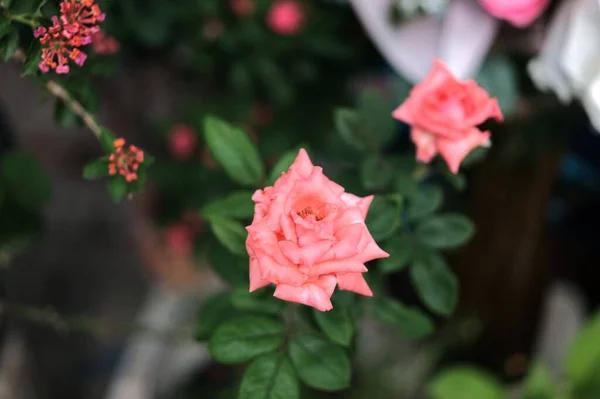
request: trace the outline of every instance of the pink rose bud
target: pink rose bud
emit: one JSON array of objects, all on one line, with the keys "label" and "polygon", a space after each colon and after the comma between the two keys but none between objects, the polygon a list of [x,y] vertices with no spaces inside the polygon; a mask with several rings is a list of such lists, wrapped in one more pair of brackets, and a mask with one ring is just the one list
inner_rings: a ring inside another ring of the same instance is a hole
[{"label": "pink rose bud", "polygon": [[255,5],[254,0],[230,0],[230,7],[234,14],[240,17],[250,16],[255,10]]},{"label": "pink rose bud", "polygon": [[487,92],[474,81],[470,80],[462,82],[457,80],[441,61],[436,60],[430,73],[426,79],[414,87],[408,99],[393,112],[393,117],[408,124],[412,125],[411,138],[417,149],[416,159],[428,164],[438,152],[444,159],[453,173],[457,173],[464,158],[475,148],[489,143],[490,133],[481,131],[476,127],[490,118],[502,121],[503,117],[496,99],[489,96]]},{"label": "pink rose bud", "polygon": [[365,262],[390,256],[375,243],[364,222],[373,196],[363,198],[344,192],[344,188],[330,180],[323,173],[322,167],[314,167],[305,149],[301,149],[293,164],[272,186],[256,191],[252,198],[255,203],[255,214],[252,224],[247,227],[248,235],[246,246],[250,257],[249,274],[251,292],[271,284],[276,284],[274,296],[282,300],[299,303],[324,311],[332,310],[331,297],[336,287],[371,297],[372,293],[362,274],[367,271]]},{"label": "pink rose bud", "polygon": [[187,225],[181,223],[170,226],[166,229],[164,233],[165,241],[168,248],[172,251],[178,254],[187,255],[191,254],[193,247],[193,234],[191,230]]},{"label": "pink rose bud", "polygon": [[271,7],[267,16],[267,24],[273,31],[281,35],[292,35],[297,33],[302,29],[304,22],[304,12],[301,6],[297,1],[291,0],[277,0]]},{"label": "pink rose bud", "polygon": [[169,133],[168,143],[171,154],[178,160],[186,160],[193,156],[196,149],[197,141],[197,137],[193,128],[188,125],[180,124],[172,127]]},{"label": "pink rose bud", "polygon": [[518,27],[525,27],[531,25],[543,12],[549,4],[550,0],[479,0],[479,2],[484,9],[490,14],[497,18],[505,20]]}]

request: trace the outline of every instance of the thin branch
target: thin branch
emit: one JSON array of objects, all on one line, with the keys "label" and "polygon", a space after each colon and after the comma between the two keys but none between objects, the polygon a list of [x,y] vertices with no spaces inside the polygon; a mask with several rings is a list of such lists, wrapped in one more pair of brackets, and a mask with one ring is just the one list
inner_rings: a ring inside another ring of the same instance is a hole
[{"label": "thin branch", "polygon": [[[100,138],[102,128],[96,121],[91,113],[90,113],[76,100],[71,96],[65,88],[55,81],[49,80],[45,85],[49,92],[57,98],[63,101],[70,110],[82,119],[85,124],[99,140]],[[20,62],[24,62],[26,58],[25,53],[20,49],[15,52],[12,58]]]}]

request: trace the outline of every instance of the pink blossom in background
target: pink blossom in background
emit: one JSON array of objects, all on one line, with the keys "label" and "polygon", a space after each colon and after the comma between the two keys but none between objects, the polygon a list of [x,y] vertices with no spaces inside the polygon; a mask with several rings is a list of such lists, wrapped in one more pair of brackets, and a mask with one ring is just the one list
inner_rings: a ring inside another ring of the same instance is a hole
[{"label": "pink blossom in background", "polygon": [[191,126],[183,124],[172,126],[168,136],[168,145],[171,153],[177,160],[186,160],[192,157],[196,150],[197,143],[198,139],[194,130]]},{"label": "pink blossom in background", "polygon": [[250,258],[249,272],[251,292],[271,284],[276,284],[274,296],[280,299],[313,307],[321,311],[330,311],[333,307],[330,299],[336,287],[371,297],[373,293],[362,275],[367,271],[365,262],[390,256],[376,244],[364,221],[374,196],[361,198],[345,192],[344,188],[330,180],[324,175],[321,167],[314,167],[305,149],[301,149],[293,164],[273,185],[256,191],[252,198],[255,203],[255,214],[252,224],[247,227],[248,235],[246,245]]},{"label": "pink blossom in background", "polygon": [[277,0],[270,8],[267,15],[267,25],[276,33],[283,35],[291,35],[296,34],[303,28],[305,16],[301,5],[299,2],[292,0]]},{"label": "pink blossom in background", "polygon": [[505,20],[518,27],[526,27],[530,25],[542,14],[549,4],[550,0],[479,0],[479,2],[484,9],[493,16],[499,19]]},{"label": "pink blossom in background", "polygon": [[106,55],[112,54],[116,53],[119,49],[120,45],[118,41],[113,37],[107,34],[104,30],[100,30],[92,35],[92,46],[94,50],[97,54]]},{"label": "pink blossom in background", "polygon": [[250,15],[254,12],[256,8],[254,0],[230,0],[230,7],[234,14],[240,17],[244,17]]},{"label": "pink blossom in background", "polygon": [[191,229],[185,223],[180,223],[169,226],[165,229],[164,234],[165,243],[169,249],[175,253],[183,255],[189,255],[192,253],[194,241],[194,235]]},{"label": "pink blossom in background", "polygon": [[436,60],[432,69],[426,79],[414,87],[407,100],[393,112],[393,117],[412,126],[411,138],[417,149],[417,160],[428,164],[438,152],[444,158],[453,173],[457,173],[464,158],[475,148],[489,142],[490,133],[481,131],[476,127],[490,118],[502,121],[503,117],[496,99],[490,97],[487,92],[472,80],[458,81],[441,61]]}]

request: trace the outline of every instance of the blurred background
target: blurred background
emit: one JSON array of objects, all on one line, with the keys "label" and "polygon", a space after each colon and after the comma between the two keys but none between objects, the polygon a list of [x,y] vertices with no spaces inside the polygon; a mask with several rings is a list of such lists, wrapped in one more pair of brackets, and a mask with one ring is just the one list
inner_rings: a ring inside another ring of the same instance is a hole
[{"label": "blurred background", "polygon": [[[507,121],[493,130],[493,147],[479,162],[463,171],[454,181],[463,191],[444,186],[444,209],[461,209],[472,218],[476,226],[475,238],[464,247],[447,253],[462,289],[456,318],[440,323],[439,333],[423,343],[407,340],[367,320],[361,328],[362,345],[357,368],[364,371],[355,391],[330,397],[421,398],[419,388],[433,371],[455,363],[475,364],[516,390],[532,364],[541,360],[558,379],[563,374],[562,360],[577,331],[600,303],[596,228],[600,222],[600,178],[597,167],[600,137],[591,123],[589,103],[564,104],[554,93],[542,93],[529,64],[546,45],[545,38],[563,2],[552,1],[528,27],[517,27],[488,16],[475,0],[310,1],[284,2],[301,6],[278,19],[271,10],[277,0],[190,0],[174,2],[159,0],[99,1],[107,15],[104,30],[115,42],[105,42],[111,53],[93,64],[93,74],[74,71],[71,82],[79,88],[78,98],[110,128],[158,157],[147,188],[128,202],[113,204],[103,183],[82,180],[81,167],[101,154],[96,141],[68,112],[49,100],[35,80],[21,78],[17,63],[0,64],[0,152],[17,147],[35,156],[51,180],[51,198],[40,214],[26,217],[42,231],[17,252],[0,252],[0,270],[2,274],[0,382],[0,399],[124,399],[235,398],[234,371],[211,362],[205,345],[195,341],[201,300],[225,286],[221,279],[184,250],[183,225],[203,229],[202,221],[184,211],[195,208],[190,190],[211,191],[193,167],[212,163],[201,144],[191,160],[176,161],[168,136],[175,126],[195,126],[205,113],[215,113],[245,127],[268,161],[300,143],[337,148],[337,144],[320,140],[334,128],[333,108],[357,104],[366,93],[378,93],[387,99],[376,106],[382,121],[405,99],[424,62],[441,56],[460,77],[473,77],[499,100]],[[389,291],[409,304],[419,302],[404,271],[389,275]],[[397,123],[385,152],[401,154],[413,152],[407,126]],[[0,230],[7,230],[18,210],[1,207]],[[395,385],[409,381],[418,387],[399,396]],[[368,13],[368,8],[385,8],[383,21]],[[421,56],[434,34],[435,50]],[[468,35],[452,33],[470,25]],[[344,185],[351,190],[355,174]],[[456,42],[438,44],[442,37]]]}]

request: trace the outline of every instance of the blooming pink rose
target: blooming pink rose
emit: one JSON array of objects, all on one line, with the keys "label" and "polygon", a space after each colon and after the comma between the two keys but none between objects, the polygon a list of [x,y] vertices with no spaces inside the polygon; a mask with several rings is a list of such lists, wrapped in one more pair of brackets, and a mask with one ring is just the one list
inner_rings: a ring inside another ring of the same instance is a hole
[{"label": "blooming pink rose", "polygon": [[440,60],[436,60],[432,70],[426,79],[414,87],[410,94],[408,99],[393,112],[393,117],[406,123],[412,125],[411,138],[417,149],[417,160],[428,164],[438,152],[445,159],[451,171],[457,173],[461,162],[473,149],[489,142],[490,133],[480,131],[477,126],[492,117],[502,122],[503,117],[496,99],[490,97],[487,92],[472,80],[462,82],[457,80]]},{"label": "blooming pink rose", "polygon": [[479,0],[479,2],[484,9],[490,14],[497,18],[505,20],[518,27],[525,27],[531,24],[546,8],[551,0]]},{"label": "blooming pink rose", "polygon": [[281,35],[292,35],[298,33],[301,29],[304,23],[304,13],[302,7],[297,1],[291,0],[277,0],[271,7],[267,16],[267,24],[273,31]]},{"label": "blooming pink rose", "polygon": [[373,196],[363,198],[344,192],[344,188],[328,179],[323,173],[322,167],[314,167],[305,149],[301,149],[296,159],[287,173],[283,173],[273,186],[255,192],[252,198],[255,203],[255,214],[252,224],[247,227],[248,235],[246,245],[250,258],[250,293],[271,283],[276,285],[274,296],[283,300],[304,304],[326,312],[333,308],[330,298],[336,287],[368,296],[373,295],[362,274],[367,272],[364,262],[390,256],[375,243],[364,222]]},{"label": "blooming pink rose", "polygon": [[174,126],[173,126],[169,132],[168,139],[168,143],[171,154],[178,160],[187,160],[193,155],[196,149],[197,141],[197,137],[194,130],[191,126],[183,124],[179,124]]}]

